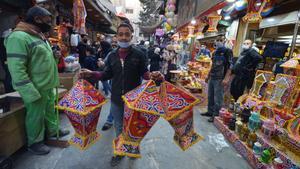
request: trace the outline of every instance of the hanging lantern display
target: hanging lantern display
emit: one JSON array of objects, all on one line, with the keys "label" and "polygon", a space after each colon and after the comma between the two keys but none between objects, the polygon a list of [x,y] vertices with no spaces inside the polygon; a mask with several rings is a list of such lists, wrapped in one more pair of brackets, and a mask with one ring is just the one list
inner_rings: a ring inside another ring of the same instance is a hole
[{"label": "hanging lantern display", "polygon": [[177,9],[176,8],[174,4],[169,4],[167,7],[168,11],[173,12]]},{"label": "hanging lantern display", "polygon": [[177,15],[175,15],[176,5],[175,7],[176,1],[174,0],[168,0],[167,5],[167,7],[165,9],[166,13],[165,14],[166,21],[168,25],[165,25],[165,29],[167,32],[171,30],[173,28],[171,27],[176,27],[177,23]]},{"label": "hanging lantern display", "polygon": [[155,35],[159,37],[161,37],[165,34],[164,33],[163,29],[156,29],[156,31]]},{"label": "hanging lantern display", "polygon": [[69,143],[83,150],[87,148],[92,144],[96,142],[100,137],[99,133],[96,130],[97,125],[99,117],[101,110],[101,106],[105,104],[106,102],[105,98],[100,94],[98,90],[94,88],[91,84],[84,80],[79,80],[69,92],[59,101],[58,105],[58,109],[64,110],[72,125],[75,130],[75,135],[70,139]]},{"label": "hanging lantern display", "polygon": [[188,26],[188,34],[192,36],[193,34],[194,36],[195,26],[190,26],[192,25]]},{"label": "hanging lantern display", "polygon": [[204,36],[203,31],[205,27],[207,24],[207,23],[200,21],[197,28],[197,33],[196,34],[197,38],[203,38]]},{"label": "hanging lantern display", "polygon": [[[268,2],[272,0],[249,0],[247,10],[247,14],[243,17],[243,21],[246,22],[253,23],[257,23],[261,22],[262,18],[261,13],[267,3]],[[258,5],[259,4],[261,5]]]},{"label": "hanging lantern display", "polygon": [[161,116],[159,115],[164,113],[162,105],[159,98],[159,86],[156,86],[155,82],[151,81],[143,84],[134,90],[127,93],[123,96],[124,103],[124,119],[123,130],[122,134],[117,137],[113,142],[114,154],[117,155],[133,157],[137,157],[137,158],[141,157],[140,152],[140,143],[145,136],[159,118]]},{"label": "hanging lantern display", "polygon": [[274,9],[275,7],[275,1],[273,0],[269,0],[271,1],[267,1],[267,2],[261,13],[261,16],[264,17],[268,16]]},{"label": "hanging lantern display", "polygon": [[167,32],[171,31],[172,27],[169,23],[165,23],[165,27],[167,31]]},{"label": "hanging lantern display", "polygon": [[222,17],[223,16],[218,15],[216,12],[208,16],[208,21],[209,27],[207,31],[207,32],[214,33],[218,32],[217,28],[219,20],[220,21]]},{"label": "hanging lantern display", "polygon": [[174,140],[177,144],[183,151],[187,149],[194,144],[203,139],[203,137],[198,134],[194,131],[193,118],[193,106],[200,102],[200,101],[191,94],[168,82],[163,82],[161,85],[160,94],[164,108],[165,112],[164,118],[168,121],[175,131]]},{"label": "hanging lantern display", "polygon": [[74,24],[74,29],[80,34],[86,34],[86,28],[85,26],[87,14],[83,0],[74,0],[73,7]]}]

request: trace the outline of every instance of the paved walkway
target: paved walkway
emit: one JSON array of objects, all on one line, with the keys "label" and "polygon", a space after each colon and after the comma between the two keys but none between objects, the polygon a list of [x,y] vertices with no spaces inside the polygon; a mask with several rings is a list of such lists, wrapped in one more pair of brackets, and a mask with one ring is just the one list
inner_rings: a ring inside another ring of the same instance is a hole
[{"label": "paved walkway", "polygon": [[[233,147],[224,141],[224,138],[213,125],[207,122],[206,118],[199,115],[199,109],[195,108],[194,118],[196,131],[200,134],[205,137],[205,140],[198,143],[183,153],[172,140],[174,132],[168,123],[162,119],[159,120],[142,142],[141,148],[142,154],[142,159],[132,160],[125,158],[120,165],[113,168],[120,169],[249,169],[251,168],[243,158],[237,154]],[[21,150],[13,156],[15,169],[111,169],[110,165],[110,161],[112,154],[112,148],[111,143],[114,137],[114,133],[112,129],[108,131],[102,132],[101,128],[107,116],[109,108],[109,103],[103,107],[98,127],[99,131],[102,135],[101,139],[95,144],[85,151],[81,151],[72,146],[66,149],[52,148],[51,153],[45,156],[36,156],[31,154],[25,150]],[[73,131],[73,130],[67,118],[62,114],[62,125],[67,128]]]}]

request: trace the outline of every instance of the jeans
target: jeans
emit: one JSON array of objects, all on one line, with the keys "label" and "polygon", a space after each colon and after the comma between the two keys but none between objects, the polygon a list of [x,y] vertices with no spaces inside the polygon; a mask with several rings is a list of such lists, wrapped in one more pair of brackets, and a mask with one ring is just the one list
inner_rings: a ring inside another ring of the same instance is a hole
[{"label": "jeans", "polygon": [[102,81],[103,87],[103,89],[105,93],[105,95],[108,95],[110,91],[111,94],[111,87],[108,82],[109,81]]},{"label": "jeans", "polygon": [[210,79],[208,83],[208,113],[214,116],[218,116],[219,114],[219,112],[223,104],[224,94],[224,88],[222,84],[223,79],[214,80]]},{"label": "jeans", "polygon": [[111,110],[110,111],[110,112],[106,120],[106,123],[111,124],[113,124],[113,120],[114,120]]},{"label": "jeans", "polygon": [[117,104],[113,102],[111,102],[110,115],[111,113],[114,119],[114,125],[116,136],[117,137],[122,133],[123,125],[124,106],[123,102],[122,104]]}]

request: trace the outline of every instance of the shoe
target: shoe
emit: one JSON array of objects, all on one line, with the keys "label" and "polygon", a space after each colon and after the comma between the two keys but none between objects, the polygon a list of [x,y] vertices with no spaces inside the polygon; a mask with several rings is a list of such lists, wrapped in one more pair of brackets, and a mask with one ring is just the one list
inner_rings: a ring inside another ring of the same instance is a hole
[{"label": "shoe", "polygon": [[111,167],[115,167],[116,166],[121,162],[124,157],[125,156],[121,156],[117,155],[118,156],[113,156],[110,163],[111,165]]},{"label": "shoe", "polygon": [[[70,134],[70,131],[68,130],[59,129],[59,135],[58,133],[59,137],[60,138],[61,138],[65,136]],[[57,137],[56,131],[55,133],[50,135],[49,137],[51,138],[52,137]]]},{"label": "shoe", "polygon": [[201,116],[212,117],[212,114],[208,112],[204,113],[202,113]]},{"label": "shoe", "polygon": [[213,123],[214,121],[214,117],[210,117],[208,120],[208,122]]},{"label": "shoe", "polygon": [[102,128],[102,132],[103,131],[109,130],[112,126],[112,124],[106,122]]},{"label": "shoe", "polygon": [[36,143],[32,144],[32,145],[28,147],[28,151],[29,151],[34,154],[37,155],[45,155],[49,153],[50,153],[50,148],[43,143]]}]

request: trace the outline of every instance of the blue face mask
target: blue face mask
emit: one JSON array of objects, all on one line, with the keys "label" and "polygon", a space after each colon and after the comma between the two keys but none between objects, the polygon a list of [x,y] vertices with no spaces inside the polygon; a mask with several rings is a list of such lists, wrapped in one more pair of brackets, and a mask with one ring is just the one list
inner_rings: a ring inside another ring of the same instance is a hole
[{"label": "blue face mask", "polygon": [[131,46],[130,42],[119,42],[118,40],[118,44],[120,48],[129,48]]},{"label": "blue face mask", "polygon": [[216,42],[215,44],[217,48],[225,47],[223,46],[225,45],[221,42]]}]

